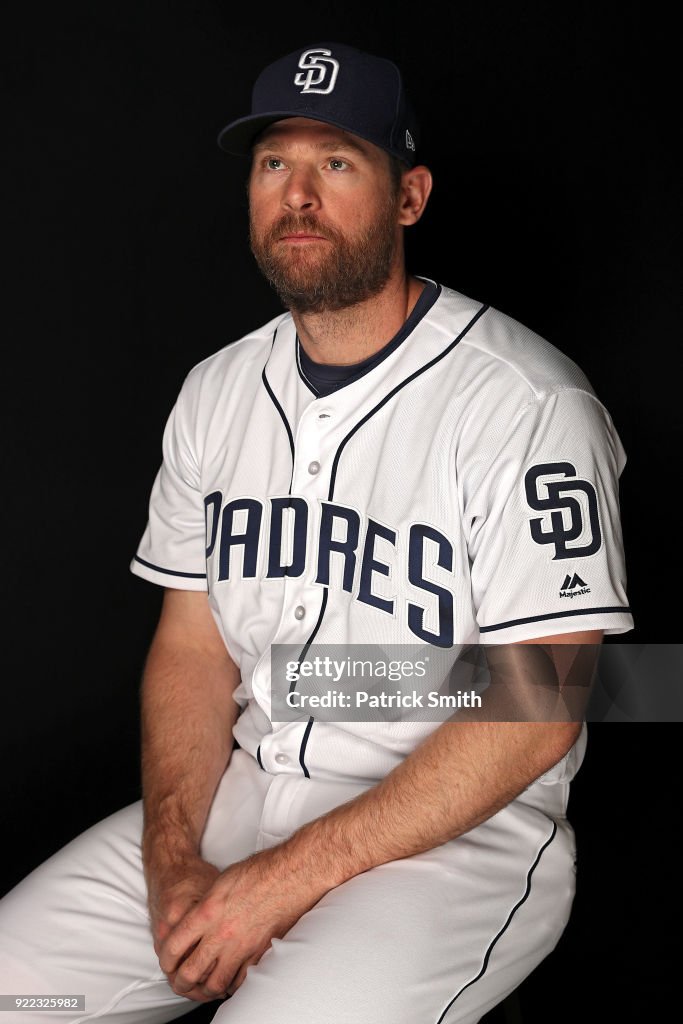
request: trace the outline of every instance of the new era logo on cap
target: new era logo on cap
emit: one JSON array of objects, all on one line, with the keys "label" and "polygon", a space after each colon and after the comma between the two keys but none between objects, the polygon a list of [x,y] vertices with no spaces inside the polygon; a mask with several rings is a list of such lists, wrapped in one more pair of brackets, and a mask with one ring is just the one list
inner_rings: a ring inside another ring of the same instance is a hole
[{"label": "new era logo on cap", "polygon": [[253,88],[251,113],[229,124],[219,135],[218,144],[230,153],[249,154],[256,136],[271,123],[296,116],[322,121],[363,138],[395,156],[412,168],[415,164],[419,137],[416,117],[405,91],[400,71],[390,60],[372,55],[343,44],[324,43],[295,51],[269,65],[261,72]]}]

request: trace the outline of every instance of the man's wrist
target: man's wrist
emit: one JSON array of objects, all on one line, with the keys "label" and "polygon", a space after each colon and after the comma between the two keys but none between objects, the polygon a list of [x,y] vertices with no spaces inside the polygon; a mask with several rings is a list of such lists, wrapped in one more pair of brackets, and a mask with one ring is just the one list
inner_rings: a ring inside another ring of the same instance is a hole
[{"label": "man's wrist", "polygon": [[261,880],[268,888],[274,886],[280,891],[286,888],[292,907],[296,906],[301,914],[305,913],[315,905],[322,897],[339,883],[332,880],[319,861],[314,862],[303,848],[290,837],[278,845],[255,853],[252,857],[256,871],[256,878]]},{"label": "man's wrist", "polygon": [[174,868],[200,860],[199,843],[192,835],[181,829],[167,827],[157,824],[146,827],[143,833],[141,848],[143,863],[146,869],[159,870]]},{"label": "man's wrist", "polygon": [[338,840],[338,823],[326,815],[304,825],[285,841],[263,852],[273,871],[282,874],[283,879],[296,884],[312,899],[311,906],[327,893],[356,875],[368,869],[371,864],[362,864],[355,858],[347,855]]}]

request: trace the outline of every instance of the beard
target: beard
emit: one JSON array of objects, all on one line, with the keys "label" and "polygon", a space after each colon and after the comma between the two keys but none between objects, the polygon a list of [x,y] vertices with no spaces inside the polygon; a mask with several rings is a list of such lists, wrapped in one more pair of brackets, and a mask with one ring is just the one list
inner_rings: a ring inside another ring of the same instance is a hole
[{"label": "beard", "polygon": [[[285,215],[267,231],[257,235],[252,218],[250,225],[250,245],[260,270],[278,294],[286,308],[299,313],[320,313],[337,311],[360,303],[379,293],[389,279],[396,252],[396,199],[390,196],[385,199],[374,221],[356,236],[349,236],[328,225],[320,224],[314,214]],[[332,244],[288,245],[279,241],[283,235],[305,231],[322,236]]]}]

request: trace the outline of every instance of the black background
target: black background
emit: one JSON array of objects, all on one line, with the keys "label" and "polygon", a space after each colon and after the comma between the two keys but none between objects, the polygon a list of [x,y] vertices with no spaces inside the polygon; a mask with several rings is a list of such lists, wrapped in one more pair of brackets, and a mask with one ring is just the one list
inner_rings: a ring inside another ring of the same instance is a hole
[{"label": "black background", "polygon": [[[290,50],[331,38],[391,57],[401,66],[423,123],[422,158],[435,172],[435,190],[423,222],[409,234],[409,267],[511,314],[577,360],[610,411],[629,458],[620,488],[630,595],[637,628],[624,641],[675,642],[676,576],[667,539],[675,528],[665,509],[680,416],[674,342],[676,272],[670,221],[675,179],[665,139],[646,102],[640,57],[644,19],[635,3],[468,2],[410,7],[279,5],[278,13],[221,2],[158,2],[27,5],[5,27],[5,78],[11,102],[6,121],[5,299],[3,475],[4,683],[1,763],[6,840],[3,890],[84,828],[139,796],[137,695],[141,668],[159,610],[162,590],[130,575],[127,568],[144,526],[166,418],[190,366],[280,312],[279,301],[260,278],[247,249],[246,163],[219,152],[214,139],[224,123],[248,111],[252,80],[264,64]],[[673,999],[674,857],[670,836],[672,810],[677,815],[678,725],[591,725],[589,751],[573,789],[570,808],[579,843],[578,889],[573,918],[558,948],[522,987],[523,1021],[572,1021],[588,1011],[638,1021]]]}]

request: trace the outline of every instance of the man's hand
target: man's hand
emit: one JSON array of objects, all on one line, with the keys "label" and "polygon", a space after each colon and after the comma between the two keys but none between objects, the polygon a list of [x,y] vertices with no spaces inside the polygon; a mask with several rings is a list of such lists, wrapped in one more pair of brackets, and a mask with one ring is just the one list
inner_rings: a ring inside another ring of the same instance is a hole
[{"label": "man's hand", "polygon": [[206,1001],[234,993],[244,979],[249,965],[257,963],[270,946],[272,937],[282,938],[303,914],[318,902],[322,895],[284,873],[274,852],[267,849],[229,867],[217,877],[202,900],[186,913],[163,939],[158,950],[160,964],[176,993],[200,1001]]},{"label": "man's hand", "polygon": [[[147,867],[148,891],[148,899],[155,952],[160,955],[164,942],[175,926],[195,907],[203,900],[220,873],[217,868],[197,856],[190,860],[155,868]],[[208,996],[199,990],[197,993],[183,993],[194,999],[208,1001]]]}]

